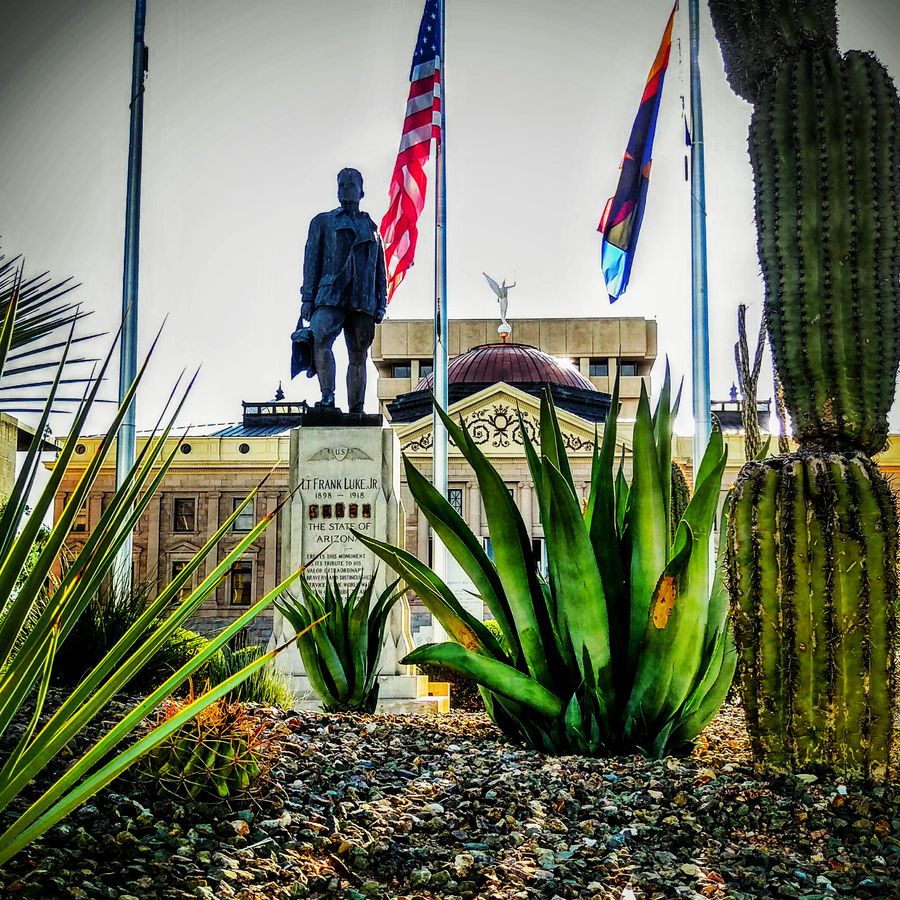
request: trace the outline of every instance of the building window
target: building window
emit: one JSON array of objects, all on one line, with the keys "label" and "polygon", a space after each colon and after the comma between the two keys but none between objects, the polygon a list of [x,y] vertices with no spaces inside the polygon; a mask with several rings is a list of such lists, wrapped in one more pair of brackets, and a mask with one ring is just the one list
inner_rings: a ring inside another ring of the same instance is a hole
[{"label": "building window", "polygon": [[252,562],[241,561],[236,563],[231,570],[230,602],[232,606],[250,606],[251,600],[252,574]]},{"label": "building window", "polygon": [[174,499],[174,532],[194,532],[196,529],[196,502],[195,498],[189,498],[182,497]]},{"label": "building window", "polygon": [[[234,521],[232,530],[235,532],[247,532],[251,531],[255,523],[255,500],[251,500]],[[244,498],[235,497],[232,501],[232,513],[242,504]]]},{"label": "building window", "polygon": [[607,360],[592,359],[589,364],[589,375],[593,377],[607,377],[609,373],[608,362]]},{"label": "building window", "polygon": [[[171,581],[174,581],[178,575],[180,575],[187,565],[187,560],[173,560],[171,567]],[[191,578],[188,578],[178,593],[176,598],[178,602],[182,602],[191,594],[193,586]]]},{"label": "building window", "polygon": [[391,377],[396,378],[403,378],[407,379],[411,378],[411,366],[408,362],[393,364],[391,371]]},{"label": "building window", "polygon": [[619,372],[622,377],[634,377],[638,375],[638,364],[635,362],[620,362],[619,367]]},{"label": "building window", "polygon": [[463,488],[448,488],[448,500],[450,504],[461,517],[463,514]]},{"label": "building window", "polygon": [[492,542],[491,537],[483,537],[483,544],[485,552],[489,559],[493,561],[494,557]]},{"label": "building window", "polygon": [[433,361],[429,359],[420,361],[420,377],[425,378],[433,374]]}]

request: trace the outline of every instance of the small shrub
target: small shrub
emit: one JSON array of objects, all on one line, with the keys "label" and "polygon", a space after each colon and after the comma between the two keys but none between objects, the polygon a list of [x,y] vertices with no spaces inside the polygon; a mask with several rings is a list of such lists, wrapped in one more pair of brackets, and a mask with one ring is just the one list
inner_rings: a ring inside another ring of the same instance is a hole
[{"label": "small shrub", "polygon": [[[155,581],[151,579],[134,585],[126,592],[117,584],[102,590],[92,597],[83,613],[76,622],[67,641],[69,648],[77,648],[77,652],[63,652],[58,655],[53,672],[53,682],[59,686],[71,688],[77,685],[88,671],[93,669],[145,611],[155,595]],[[127,691],[143,694],[149,693],[210,643],[207,639],[184,627],[174,629],[165,642],[126,686]],[[150,627],[157,627],[167,617],[163,615]]]},{"label": "small shrub", "polygon": [[[224,698],[229,702],[256,703],[288,709],[293,706],[294,698],[283,675],[272,665],[268,665],[255,672]],[[265,651],[260,645],[250,645],[234,649],[223,647],[221,651],[213,656],[202,671],[202,676],[214,684],[219,683],[238,672],[251,662],[259,658]]]}]

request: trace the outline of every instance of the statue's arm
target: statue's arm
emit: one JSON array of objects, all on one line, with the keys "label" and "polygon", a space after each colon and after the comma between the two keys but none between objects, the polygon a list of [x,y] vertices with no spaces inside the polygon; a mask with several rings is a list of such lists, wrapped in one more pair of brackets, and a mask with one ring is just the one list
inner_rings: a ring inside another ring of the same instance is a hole
[{"label": "statue's arm", "polygon": [[383,319],[385,314],[387,301],[387,288],[385,258],[383,242],[376,230],[376,238],[378,245],[378,250],[376,266],[376,292],[375,319],[376,323],[380,323]]},{"label": "statue's arm", "polygon": [[302,287],[301,288],[301,318],[309,320],[311,316],[314,302],[322,272],[323,244],[323,234],[319,217],[312,219],[309,230],[304,254]]}]

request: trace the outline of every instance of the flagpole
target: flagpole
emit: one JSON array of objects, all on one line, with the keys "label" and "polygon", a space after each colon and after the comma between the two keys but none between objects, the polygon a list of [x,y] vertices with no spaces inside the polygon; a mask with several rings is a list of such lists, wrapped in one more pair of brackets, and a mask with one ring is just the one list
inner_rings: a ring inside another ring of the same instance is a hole
[{"label": "flagpole", "polygon": [[[120,350],[119,399],[120,405],[136,375],[137,366],[139,249],[144,80],[147,72],[147,49],[144,39],[146,12],[146,0],[136,0],[135,5],[130,125],[125,226],[122,314],[123,319]],[[116,488],[122,485],[133,465],[135,454],[135,404],[133,401],[121,424],[117,440],[116,465]],[[117,574],[122,591],[127,592],[131,589],[132,537],[130,532],[117,555]]]},{"label": "flagpole", "polygon": [[689,0],[691,143],[691,208],[692,280],[693,414],[694,418],[693,469],[695,479],[711,433],[707,256],[704,142],[699,56],[699,0]]},{"label": "flagpole", "polygon": [[[446,73],[445,50],[445,0],[438,0],[438,14],[440,33],[440,89],[441,95],[440,138],[436,150],[435,261],[433,379],[436,403],[444,413],[448,408],[448,369],[447,336],[448,329],[446,253]],[[448,433],[438,414],[433,413],[433,486],[446,498],[448,494]],[[432,532],[433,547],[432,568],[441,581],[447,581],[447,550],[439,537]],[[447,639],[446,632],[432,616],[432,640],[436,643]]]}]

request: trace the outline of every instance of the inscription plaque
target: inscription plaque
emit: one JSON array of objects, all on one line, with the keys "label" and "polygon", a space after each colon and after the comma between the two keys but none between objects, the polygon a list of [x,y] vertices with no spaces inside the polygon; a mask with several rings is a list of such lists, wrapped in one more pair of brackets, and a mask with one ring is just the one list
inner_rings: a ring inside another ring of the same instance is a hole
[{"label": "inscription plaque", "polygon": [[350,532],[351,527],[376,537],[377,521],[371,512],[376,505],[380,480],[373,476],[308,476],[300,479],[299,489],[303,510],[301,522],[303,531],[302,560],[305,564],[318,554],[323,553],[306,572],[307,581],[318,591],[324,591],[326,575],[336,580],[343,593],[352,589],[362,577],[365,582],[376,564],[373,554],[355,539]]}]

